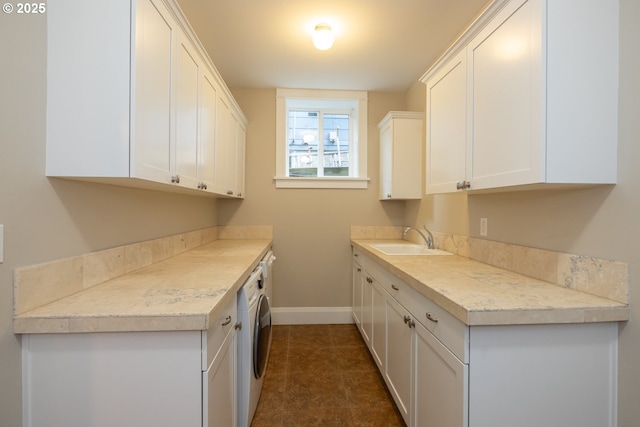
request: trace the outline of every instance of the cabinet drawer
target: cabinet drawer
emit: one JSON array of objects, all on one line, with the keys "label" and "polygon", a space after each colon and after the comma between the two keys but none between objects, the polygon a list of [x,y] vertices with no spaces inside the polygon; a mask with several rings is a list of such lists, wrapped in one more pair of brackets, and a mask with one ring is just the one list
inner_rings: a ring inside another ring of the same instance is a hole
[{"label": "cabinet drawer", "polygon": [[365,257],[359,249],[353,248],[352,261],[356,263],[362,267],[364,267],[365,260],[366,258]]},{"label": "cabinet drawer", "polygon": [[237,320],[237,301],[235,297],[227,302],[222,310],[216,316],[211,319],[209,329],[202,331],[203,341],[202,366],[202,370],[206,371],[221,348],[225,338],[234,328]]},{"label": "cabinet drawer", "polygon": [[464,363],[468,363],[468,327],[445,310],[421,294],[404,282],[386,270],[378,269],[375,273],[376,278],[388,294],[394,298],[410,312],[413,318],[424,326]]},{"label": "cabinet drawer", "polygon": [[[414,289],[402,280],[373,260],[363,255],[358,251],[354,249],[354,257],[372,278],[376,280],[386,292],[409,311],[414,319],[423,325],[457,357],[464,363],[468,363],[469,345],[469,327],[432,301]],[[360,256],[355,257],[356,253]]]},{"label": "cabinet drawer", "polygon": [[468,363],[469,346],[468,343],[468,326],[453,316],[435,303],[419,293],[404,282],[400,282],[399,291],[397,291],[396,299],[413,315],[415,320],[423,325],[455,355],[464,363]]}]

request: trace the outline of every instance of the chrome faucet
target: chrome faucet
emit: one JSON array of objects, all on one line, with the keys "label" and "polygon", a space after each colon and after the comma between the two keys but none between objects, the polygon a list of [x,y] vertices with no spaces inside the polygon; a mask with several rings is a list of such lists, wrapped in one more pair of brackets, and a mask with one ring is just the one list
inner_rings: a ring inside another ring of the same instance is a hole
[{"label": "chrome faucet", "polygon": [[410,230],[413,230],[417,232],[424,240],[426,244],[429,249],[434,249],[434,241],[432,233],[423,225],[424,228],[428,235],[428,237],[420,230],[416,228],[411,226],[407,226],[404,230],[403,232],[403,236],[406,236]]}]

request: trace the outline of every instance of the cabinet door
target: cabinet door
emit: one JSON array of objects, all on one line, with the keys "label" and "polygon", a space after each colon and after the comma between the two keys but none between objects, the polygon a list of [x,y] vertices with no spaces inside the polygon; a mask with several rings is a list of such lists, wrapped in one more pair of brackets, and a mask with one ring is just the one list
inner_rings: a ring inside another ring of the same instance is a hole
[{"label": "cabinet door", "polygon": [[203,372],[203,382],[206,386],[203,389],[203,427],[234,427],[237,425],[236,412],[236,358],[236,345],[237,335],[233,329],[226,338],[219,352],[209,368],[207,372]]},{"label": "cabinet door", "polygon": [[46,11],[47,50],[46,59],[46,104],[46,176],[106,177],[130,177],[130,136],[131,36],[130,32],[132,8],[130,2],[115,2],[111,0],[94,0],[90,2],[52,1]]},{"label": "cabinet door", "polygon": [[391,199],[393,195],[392,190],[393,158],[393,149],[392,126],[390,122],[388,125],[381,129],[380,134],[380,191],[379,198],[382,200],[387,199]]},{"label": "cabinet door", "polygon": [[464,427],[468,426],[468,365],[464,364],[458,359],[437,339],[425,328],[416,322],[415,331],[414,360],[414,388],[412,421],[410,425],[418,427]]},{"label": "cabinet door", "polygon": [[205,190],[210,192],[214,191],[216,150],[215,143],[216,124],[217,88],[215,81],[210,73],[205,70],[202,74],[200,82],[199,131],[198,182],[203,185]]},{"label": "cabinet door", "polygon": [[492,188],[540,182],[544,181],[544,165],[545,153],[543,117],[543,99],[542,24],[542,6],[540,0],[519,0],[509,3],[483,31],[470,42],[467,52],[470,70],[468,77],[469,94],[468,99],[469,123],[472,127],[468,152],[467,176],[472,189]]},{"label": "cabinet door", "polygon": [[388,113],[378,126],[380,130],[380,200],[396,199],[400,200],[413,199],[420,199],[422,191],[422,132],[423,114],[416,112],[394,111]]},{"label": "cabinet door", "polygon": [[229,103],[224,97],[219,94],[217,99],[216,114],[215,160],[215,174],[214,191],[219,194],[228,195],[234,194],[229,187],[229,181],[228,176],[232,168],[229,164],[229,152],[231,148],[229,140],[231,133],[229,126],[231,119],[231,112]]},{"label": "cabinet door", "polygon": [[373,279],[372,286],[372,304],[373,328],[371,350],[374,360],[381,370],[384,366],[386,357],[387,333],[386,327],[387,315],[386,299],[387,299],[386,293],[379,283]]},{"label": "cabinet door", "polygon": [[245,161],[246,139],[246,129],[239,119],[234,114],[234,123],[236,131],[235,134],[235,177],[235,195],[238,197],[244,197],[245,189]]},{"label": "cabinet door", "polygon": [[159,182],[169,183],[174,170],[173,157],[175,141],[171,134],[175,121],[173,113],[172,74],[174,70],[173,57],[177,26],[161,0],[143,0],[136,3],[135,44],[135,54],[133,71],[135,75],[133,107],[134,114],[133,131],[134,138],[131,145],[132,167],[131,176]]},{"label": "cabinet door", "polygon": [[361,275],[362,277],[362,269],[360,265],[356,263],[353,263],[352,270],[352,314],[355,322],[358,328],[362,330],[362,317],[363,289]]},{"label": "cabinet door", "polygon": [[466,168],[467,116],[466,111],[467,93],[466,49],[458,54],[427,82],[427,102],[426,106],[427,122],[426,188],[428,194],[452,192],[457,191],[457,184],[466,180]]},{"label": "cabinet door", "polygon": [[410,422],[411,402],[412,368],[412,350],[413,330],[406,320],[411,318],[409,312],[405,309],[396,301],[390,297],[387,300],[386,310],[387,312],[387,326],[386,328],[387,340],[386,364],[384,372],[385,380],[400,412],[408,426]]},{"label": "cabinet door", "polygon": [[373,305],[372,282],[366,271],[362,271],[365,273],[361,276],[363,289],[362,293],[363,297],[362,316],[362,330],[363,338],[368,346],[371,347],[373,328]]},{"label": "cabinet door", "polygon": [[175,173],[178,185],[190,188],[197,188],[198,160],[198,141],[197,137],[198,125],[198,93],[200,66],[197,52],[183,33],[178,31],[178,39],[176,55],[175,91],[176,105],[176,124],[175,137],[176,141],[175,162]]},{"label": "cabinet door", "polygon": [[200,331],[169,332],[86,333],[76,334],[35,334],[23,336],[24,375],[23,400],[29,404],[25,406],[25,427],[63,427],[76,426],[109,427],[117,426],[198,427],[202,426],[202,344]]}]

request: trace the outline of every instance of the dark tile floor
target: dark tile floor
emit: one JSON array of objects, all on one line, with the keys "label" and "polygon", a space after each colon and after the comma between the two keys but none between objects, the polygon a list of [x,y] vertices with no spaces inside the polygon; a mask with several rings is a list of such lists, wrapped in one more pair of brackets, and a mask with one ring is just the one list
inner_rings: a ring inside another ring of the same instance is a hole
[{"label": "dark tile floor", "polygon": [[346,324],[342,325],[274,325],[270,357],[259,403],[251,427],[299,427],[308,426],[337,427],[405,427],[404,423],[394,404],[374,363],[355,325]]}]

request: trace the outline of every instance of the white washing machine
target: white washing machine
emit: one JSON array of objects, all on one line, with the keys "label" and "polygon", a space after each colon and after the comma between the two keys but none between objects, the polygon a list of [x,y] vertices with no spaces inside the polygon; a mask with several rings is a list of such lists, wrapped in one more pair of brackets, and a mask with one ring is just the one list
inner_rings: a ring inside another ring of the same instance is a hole
[{"label": "white washing machine", "polygon": [[238,336],[238,427],[249,427],[255,413],[261,391],[268,359],[271,342],[271,317],[269,292],[272,283],[271,272],[271,267],[275,258],[270,250],[265,256],[238,293],[238,315],[241,325]]}]

